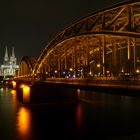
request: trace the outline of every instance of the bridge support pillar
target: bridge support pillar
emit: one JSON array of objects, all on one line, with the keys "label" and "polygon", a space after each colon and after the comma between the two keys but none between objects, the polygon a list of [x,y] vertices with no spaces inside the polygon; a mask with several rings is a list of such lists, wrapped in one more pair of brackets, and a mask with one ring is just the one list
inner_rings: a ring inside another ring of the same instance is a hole
[{"label": "bridge support pillar", "polygon": [[[51,83],[37,82],[32,85],[29,83],[25,81],[20,81],[22,82],[18,82],[17,87],[17,98],[23,103],[29,104],[32,103],[55,103],[68,102],[72,102],[72,103],[77,101],[77,90],[74,88],[67,85],[63,85],[63,86],[58,83]],[[25,85],[21,87],[21,85]]]}]

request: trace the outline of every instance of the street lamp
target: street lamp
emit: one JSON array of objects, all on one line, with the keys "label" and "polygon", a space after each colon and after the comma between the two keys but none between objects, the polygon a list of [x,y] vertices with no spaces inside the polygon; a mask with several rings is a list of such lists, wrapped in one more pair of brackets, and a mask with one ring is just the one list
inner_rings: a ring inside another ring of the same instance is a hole
[{"label": "street lamp", "polygon": [[98,71],[97,76],[101,76],[100,69],[100,64],[97,64],[97,67]]},{"label": "street lamp", "polygon": [[70,70],[69,77],[73,77],[73,68],[71,68],[70,67],[69,72]]},{"label": "street lamp", "polygon": [[57,75],[58,71],[56,70],[53,72],[55,73],[55,77],[57,77]]},{"label": "street lamp", "polygon": [[140,72],[139,68],[138,70],[137,68],[136,73],[139,74]]},{"label": "street lamp", "polygon": [[100,68],[100,64],[97,64],[97,68]]}]

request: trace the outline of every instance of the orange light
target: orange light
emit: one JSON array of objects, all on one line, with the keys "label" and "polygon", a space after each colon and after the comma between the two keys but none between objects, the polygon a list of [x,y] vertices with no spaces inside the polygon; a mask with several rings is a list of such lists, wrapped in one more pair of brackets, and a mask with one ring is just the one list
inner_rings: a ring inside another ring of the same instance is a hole
[{"label": "orange light", "polygon": [[80,105],[79,104],[76,108],[76,119],[77,127],[78,129],[82,127],[82,120],[83,118],[82,109]]},{"label": "orange light", "polygon": [[15,90],[16,86],[16,82],[14,81],[12,81],[13,87]]},{"label": "orange light", "polygon": [[80,96],[80,89],[77,89],[77,95]]},{"label": "orange light", "polygon": [[11,94],[15,95],[16,94],[16,90],[11,90]]},{"label": "orange light", "polygon": [[29,137],[27,136],[30,135],[30,125],[31,121],[30,118],[31,120],[31,115],[29,111],[29,110],[24,107],[21,107],[18,113],[17,118],[17,126],[19,127],[17,127],[20,134],[23,138]]},{"label": "orange light", "polygon": [[98,69],[100,66],[100,64],[97,64]]},{"label": "orange light", "polygon": [[26,85],[26,86],[23,87],[23,102],[25,103],[29,103],[30,101],[30,87]]},{"label": "orange light", "polygon": [[24,88],[25,85],[23,84],[19,86],[21,87],[19,88]]},{"label": "orange light", "polygon": [[59,71],[55,70],[54,73],[57,73]]},{"label": "orange light", "polygon": [[140,73],[140,70],[138,69],[137,68],[136,73]]},{"label": "orange light", "polygon": [[73,69],[71,68],[68,70],[73,71]]}]

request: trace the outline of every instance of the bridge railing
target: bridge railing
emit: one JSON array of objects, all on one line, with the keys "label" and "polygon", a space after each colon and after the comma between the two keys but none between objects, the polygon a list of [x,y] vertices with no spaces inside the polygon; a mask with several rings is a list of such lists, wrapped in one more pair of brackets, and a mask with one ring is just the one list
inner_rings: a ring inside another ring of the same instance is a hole
[{"label": "bridge railing", "polygon": [[44,81],[48,82],[61,83],[73,84],[84,85],[90,85],[94,84],[99,85],[104,85],[104,86],[109,84],[110,85],[114,84],[115,85],[129,85],[133,84],[136,85],[140,85],[140,78],[138,79],[120,79],[117,77],[98,77],[94,78],[48,78]]}]

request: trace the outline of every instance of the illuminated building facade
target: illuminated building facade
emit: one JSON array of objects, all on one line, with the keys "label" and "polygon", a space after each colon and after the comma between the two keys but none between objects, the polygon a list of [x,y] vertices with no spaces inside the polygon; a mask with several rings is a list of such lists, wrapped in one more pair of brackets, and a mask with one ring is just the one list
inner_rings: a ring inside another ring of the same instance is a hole
[{"label": "illuminated building facade", "polygon": [[16,59],[14,50],[14,46],[12,49],[12,53],[10,57],[9,58],[7,47],[5,49],[4,61],[0,68],[0,76],[4,77],[2,78],[7,78],[15,75],[15,73],[18,69],[19,67],[20,66],[16,64],[17,59]]}]

